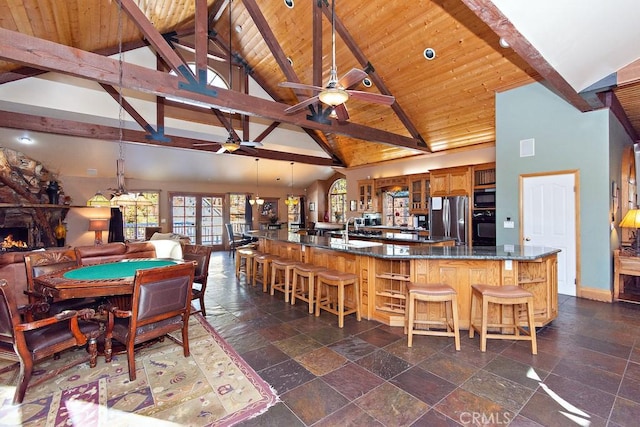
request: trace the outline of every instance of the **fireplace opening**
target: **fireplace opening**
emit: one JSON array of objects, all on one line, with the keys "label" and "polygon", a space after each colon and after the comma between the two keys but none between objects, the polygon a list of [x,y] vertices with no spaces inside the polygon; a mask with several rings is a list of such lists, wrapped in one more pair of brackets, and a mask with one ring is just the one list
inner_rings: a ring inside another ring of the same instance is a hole
[{"label": "fireplace opening", "polygon": [[29,229],[26,227],[2,227],[0,230],[0,239],[1,249],[4,251],[9,251],[30,250],[28,242],[29,238]]}]

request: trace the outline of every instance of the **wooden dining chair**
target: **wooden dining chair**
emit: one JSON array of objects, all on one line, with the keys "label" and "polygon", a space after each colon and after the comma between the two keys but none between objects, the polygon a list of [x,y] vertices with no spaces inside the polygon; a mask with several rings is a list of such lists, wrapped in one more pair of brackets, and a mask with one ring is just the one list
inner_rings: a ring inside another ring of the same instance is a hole
[{"label": "wooden dining chair", "polygon": [[42,275],[53,273],[68,268],[80,266],[80,262],[74,249],[66,249],[64,250],[48,250],[36,252],[32,252],[24,258],[25,267],[26,271],[27,285],[26,293],[31,304],[46,301],[49,305],[49,309],[45,315],[54,315],[64,310],[71,309],[73,310],[96,306],[96,298],[79,298],[64,300],[55,300],[39,293],[35,291],[34,279]]},{"label": "wooden dining chair", "polygon": [[206,316],[206,312],[204,299],[208,278],[209,263],[213,247],[209,246],[192,244],[188,244],[183,246],[183,259],[186,261],[195,261],[195,270],[192,291],[192,300],[199,299],[200,309],[195,311],[192,311],[191,314],[201,312],[203,316]]},{"label": "wooden dining chair", "polygon": [[[78,318],[81,314],[88,315],[94,313],[82,313],[70,310],[59,313],[52,317],[44,318],[31,322],[22,322],[21,314],[33,306],[23,308],[22,313],[18,309],[12,287],[3,278],[0,282],[0,358],[18,363],[0,369],[0,374],[19,366],[20,370],[13,402],[17,404],[22,402],[28,386],[34,386],[58,375],[63,371],[84,362],[89,361],[91,367],[96,367],[97,351],[97,339],[100,332],[99,324],[91,322],[79,322]],[[36,381],[30,383],[35,363],[65,350],[84,345],[89,342],[89,351],[86,357],[74,357],[71,362],[57,369],[45,369],[46,373],[38,377]]]},{"label": "wooden dining chair", "polygon": [[229,254],[235,256],[235,250],[239,247],[251,243],[253,239],[247,238],[237,238],[235,237],[232,224],[226,222],[225,226],[228,234]]},{"label": "wooden dining chair", "polygon": [[135,274],[131,310],[121,310],[114,306],[108,310],[108,318],[105,339],[105,361],[110,363],[112,355],[112,339],[115,339],[126,346],[130,381],[136,380],[135,359],[134,355],[135,345],[158,338],[166,336],[177,342],[169,333],[180,330],[182,334],[182,345],[185,357],[189,357],[188,327],[195,267],[193,263],[188,262],[169,266],[140,270]]}]

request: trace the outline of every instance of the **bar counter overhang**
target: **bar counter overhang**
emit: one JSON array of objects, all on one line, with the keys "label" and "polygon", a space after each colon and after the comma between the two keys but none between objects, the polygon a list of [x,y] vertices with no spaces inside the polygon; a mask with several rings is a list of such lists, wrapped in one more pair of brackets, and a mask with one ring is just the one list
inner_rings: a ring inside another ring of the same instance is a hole
[{"label": "bar counter overhang", "polygon": [[[362,238],[345,240],[334,237],[302,235],[282,230],[250,232],[259,239],[259,250],[276,255],[357,274],[360,280],[361,310],[363,317],[379,321],[392,326],[404,326],[404,314],[407,283],[442,283],[450,285],[457,291],[461,328],[469,329],[471,284],[485,284],[497,286],[518,285],[534,293],[534,307],[536,326],[541,327],[555,319],[558,313],[557,274],[557,254],[561,251],[555,248],[512,245],[486,247],[446,246],[426,245],[416,246],[375,242],[368,246],[368,241]],[[510,310],[492,306],[490,315],[499,317],[506,321],[514,316]],[[426,239],[436,244],[446,239],[436,237]],[[424,316],[438,316],[439,313],[425,313]]]}]

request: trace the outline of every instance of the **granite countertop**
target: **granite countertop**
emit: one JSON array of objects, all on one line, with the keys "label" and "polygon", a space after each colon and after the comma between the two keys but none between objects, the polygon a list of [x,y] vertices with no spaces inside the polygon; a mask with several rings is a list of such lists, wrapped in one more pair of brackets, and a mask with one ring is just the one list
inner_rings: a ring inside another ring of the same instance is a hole
[{"label": "granite countertop", "polygon": [[[350,238],[347,245],[342,238],[319,236],[300,235],[296,233],[290,233],[285,230],[275,230],[271,231],[259,231],[251,233],[256,237],[285,242],[298,243],[303,245],[329,249],[378,258],[395,259],[461,259],[484,260],[504,260],[531,261],[560,252],[560,249],[545,247],[513,245],[468,247],[464,246],[414,246],[398,244],[375,243],[359,238]],[[357,246],[359,245],[374,245],[372,246]]]},{"label": "granite countertop", "polygon": [[[421,236],[416,233],[402,233],[384,232],[381,234],[367,234],[360,232],[349,232],[349,239],[376,240],[383,240],[390,241],[390,243],[398,242],[399,243],[405,242],[418,243],[422,242],[425,243],[438,243],[450,241],[455,241],[455,239],[453,238],[441,236]],[[337,232],[332,233],[333,237],[338,237],[343,233]],[[366,228],[372,228],[371,226]]]}]

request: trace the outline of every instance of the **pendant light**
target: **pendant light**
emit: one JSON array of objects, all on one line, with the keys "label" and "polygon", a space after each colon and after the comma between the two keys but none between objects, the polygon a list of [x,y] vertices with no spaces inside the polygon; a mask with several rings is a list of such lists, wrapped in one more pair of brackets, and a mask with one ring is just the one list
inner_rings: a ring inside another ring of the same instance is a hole
[{"label": "pendant light", "polygon": [[259,185],[258,166],[259,159],[257,158],[255,159],[256,163],[256,194],[254,198],[249,200],[250,205],[252,205],[256,204],[260,206],[264,204],[264,199],[261,199],[258,194]]},{"label": "pendant light", "polygon": [[298,198],[293,195],[293,168],[294,162],[291,162],[291,179],[290,183],[291,189],[291,193],[288,195],[286,201],[285,199],[285,204],[289,206],[290,205],[297,205],[299,201]]},{"label": "pendant light", "polygon": [[129,193],[125,188],[125,172],[124,167],[125,161],[124,148],[124,139],[123,130],[124,126],[123,87],[123,59],[122,40],[123,36],[122,31],[123,27],[122,18],[122,6],[119,2],[118,17],[118,51],[119,73],[118,92],[119,114],[119,157],[116,161],[116,188],[114,189],[114,195],[110,201],[111,207],[132,206],[149,206],[153,204],[140,193]]}]

